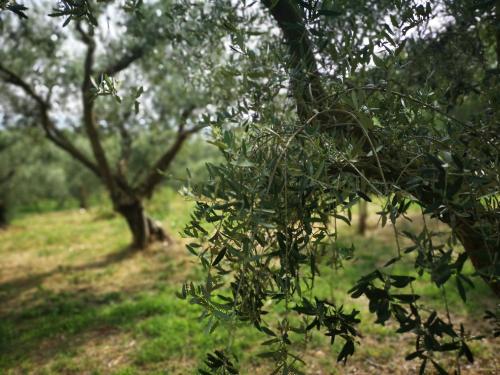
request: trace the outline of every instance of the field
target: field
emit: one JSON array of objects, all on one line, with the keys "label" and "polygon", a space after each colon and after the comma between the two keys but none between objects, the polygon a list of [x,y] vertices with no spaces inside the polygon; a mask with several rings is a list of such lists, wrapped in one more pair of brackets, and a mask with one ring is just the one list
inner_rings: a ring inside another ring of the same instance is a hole
[{"label": "field", "polygon": [[[130,241],[125,222],[106,208],[93,208],[88,211],[72,210],[26,215],[15,220],[7,230],[0,232],[0,374],[193,374],[201,366],[207,352],[230,346],[237,355],[242,374],[270,374],[269,364],[256,356],[262,349],[263,335],[248,327],[239,327],[230,334],[222,327],[210,335],[205,330],[204,322],[198,320],[200,309],[175,296],[185,280],[199,280],[203,277],[194,258],[185,249],[183,240],[178,234],[188,220],[191,204],[168,190],[159,194],[160,198],[152,204],[151,211],[160,218],[176,242],[168,246],[157,245],[143,252],[132,252],[126,247]],[[335,364],[339,346],[330,347],[321,333],[315,333],[306,347],[296,347],[309,365],[303,370],[308,374],[406,374],[415,372],[416,363],[404,361],[404,356],[412,351],[411,338],[394,334],[394,327],[375,325],[373,316],[368,313],[366,300],[346,300],[345,293],[359,277],[376,266],[382,266],[394,251],[393,237],[390,228],[378,229],[373,217],[366,237],[353,236],[354,230],[346,228],[342,241],[347,245],[354,241],[356,249],[353,260],[335,271],[325,258],[317,284],[317,294],[362,309],[363,322],[360,328],[363,335],[362,344],[345,367]],[[452,284],[446,291],[452,318],[458,322],[465,322],[468,329],[480,333],[488,333],[488,326],[482,319],[484,309],[494,309],[495,299],[484,284],[476,279],[476,288],[468,293],[469,303],[465,306]],[[477,358],[474,364],[461,366],[464,374],[494,374],[499,366],[496,354],[500,348],[493,340],[484,339],[471,346]],[[428,303],[443,312],[441,292],[423,279],[416,283],[416,290],[425,295]]]}]

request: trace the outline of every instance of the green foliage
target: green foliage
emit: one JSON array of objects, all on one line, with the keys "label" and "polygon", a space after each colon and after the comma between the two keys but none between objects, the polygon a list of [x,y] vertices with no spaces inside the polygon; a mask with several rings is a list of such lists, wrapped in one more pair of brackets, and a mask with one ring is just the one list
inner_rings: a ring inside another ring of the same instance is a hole
[{"label": "green foliage", "polygon": [[87,0],[63,0],[59,2],[58,7],[54,9],[53,13],[49,14],[49,16],[54,17],[67,17],[63,23],[63,27],[69,24],[70,21],[74,20],[78,21],[84,19],[88,21],[92,26],[97,26],[97,20],[94,14],[91,6],[91,2]]},{"label": "green foliage", "polygon": [[[0,0],[0,11],[7,10],[12,12],[21,18],[25,18],[26,19],[28,18],[25,12],[28,8],[22,4],[18,4],[15,0],[14,1],[10,0]],[[1,23],[1,18],[0,20],[0,25]]]},{"label": "green foliage", "polygon": [[[412,261],[417,275],[430,275],[430,282],[442,289],[451,279],[464,303],[474,282],[461,272],[468,257],[476,267],[475,277],[481,276],[498,292],[499,271],[498,196],[499,105],[497,101],[498,81],[483,79],[496,62],[485,54],[467,76],[468,89],[449,86],[455,75],[446,71],[450,64],[467,71],[470,51],[462,47],[459,40],[464,32],[486,51],[493,49],[491,39],[481,37],[481,29],[491,28],[493,5],[479,7],[465,0],[462,8],[444,2],[437,5],[412,2],[321,2],[263,1],[274,20],[240,6],[249,14],[225,22],[223,27],[229,31],[240,65],[227,75],[243,76],[241,94],[230,121],[241,124],[240,129],[216,129],[213,141],[225,156],[225,163],[209,166],[210,180],[193,192],[198,200],[191,222],[185,229],[186,236],[199,239],[187,246],[207,271],[206,284],[186,287],[182,295],[205,309],[211,328],[217,320],[238,319],[271,336],[266,357],[275,359],[275,373],[296,373],[301,354],[293,352],[292,332],[305,332],[314,326],[333,338],[339,336],[345,341],[338,355],[339,362],[354,353],[358,339],[356,311],[346,312],[336,301],[313,299],[320,255],[325,247],[330,249],[335,266],[351,267],[337,242],[346,224],[351,224],[353,207],[360,199],[369,200],[376,195],[382,202],[378,215],[382,226],[391,225],[394,233],[394,250],[386,255],[385,266],[373,269],[355,283],[349,292],[353,298],[365,297],[377,323],[395,322],[397,333],[413,333],[416,350],[406,358],[419,361],[422,374],[429,366],[444,374],[439,353],[452,352],[458,367],[461,360],[474,361],[469,344],[480,337],[453,322],[448,309],[445,318],[427,307],[414,288],[415,275],[392,272],[399,262]],[[251,29],[260,23],[275,22],[283,32],[288,52],[270,44],[274,36],[261,32],[256,43]],[[420,208],[424,226],[403,232],[399,228],[413,205]],[[426,32],[424,27],[438,8],[453,19],[438,32]],[[425,223],[429,216],[447,223],[452,231],[434,233]],[[444,46],[458,56],[453,62],[433,55],[433,45]],[[271,305],[284,309],[284,317],[265,319]],[[257,65],[269,79],[250,78]],[[289,79],[292,104],[281,88]],[[405,249],[400,243],[404,235],[414,243]],[[466,111],[473,102],[485,107]],[[449,304],[443,291],[443,305]]]},{"label": "green foliage", "polygon": [[5,143],[5,148],[0,149],[0,180],[3,176],[4,180],[0,185],[0,193],[3,203],[9,210],[12,215],[23,212],[52,210],[78,206],[86,209],[90,200],[100,193],[98,182],[92,174],[83,169],[64,153],[43,141],[42,136],[35,128],[28,131],[22,131],[15,129],[7,129],[0,132],[0,136]]},{"label": "green foliage", "polygon": [[[0,150],[0,191],[1,201],[7,208],[11,217],[37,212],[45,212],[79,207],[86,209],[90,208],[111,209],[106,203],[105,192],[94,175],[66,154],[41,140],[39,134],[34,134],[32,139],[26,137],[26,133],[14,132],[7,142],[7,132],[0,132],[10,147]],[[220,159],[217,151],[203,139],[192,138],[173,164],[164,184],[156,198],[147,204],[148,212],[159,218],[164,218],[169,212],[169,203],[176,200],[175,191],[190,183],[197,184],[205,180],[207,175],[205,163]],[[131,171],[140,171],[144,163],[151,163],[164,145],[160,142],[151,144],[145,136],[144,140],[137,140],[136,155],[130,162]],[[75,143],[85,147],[85,140],[74,136]],[[109,142],[109,148],[120,146]],[[177,219],[172,216],[172,222]]]},{"label": "green foliage", "polygon": [[[195,374],[197,368],[209,371],[206,354],[217,349],[242,373],[268,374],[272,372],[273,358],[257,355],[269,351],[272,344],[259,344],[277,338],[240,322],[226,331],[223,324],[209,335],[205,320],[199,320],[200,307],[177,298],[175,294],[183,272],[194,282],[202,282],[204,276],[183,250],[174,246],[167,251],[153,248],[146,253],[123,252],[129,240],[123,236],[125,223],[117,217],[104,218],[98,209],[83,213],[78,210],[27,215],[14,219],[12,230],[0,231],[0,253],[3,266],[22,260],[23,268],[13,268],[0,285],[0,293],[4,302],[0,314],[0,372],[8,374],[19,371],[55,374],[63,372],[150,374]],[[353,262],[340,269],[332,269],[332,252],[328,249],[317,259],[320,273],[315,282],[315,294],[319,300],[336,300],[348,314],[354,309],[361,312],[356,316],[362,321],[355,327],[372,345],[362,345],[348,361],[364,372],[374,371],[368,363],[373,362],[396,369],[399,364],[391,364],[394,355],[401,355],[401,341],[393,336],[393,328],[374,324],[364,298],[350,299],[346,291],[363,274],[384,262],[384,255],[390,250],[391,242],[383,230],[377,230],[373,238],[358,238],[350,228],[346,228],[337,244],[344,246],[353,242],[357,250]],[[300,339],[306,334],[290,332],[289,338],[300,355],[305,354],[309,367],[297,362],[297,366],[305,373],[316,371],[329,372],[344,343],[340,336],[329,349],[330,337],[316,334],[314,328],[308,332],[308,346],[301,346]],[[470,293],[467,306],[462,303],[454,285],[445,286],[450,309],[467,327],[481,326],[475,314],[485,309],[498,313],[484,285],[478,284],[476,293]],[[153,207],[166,208],[162,196],[170,197],[170,206],[164,222],[174,236],[189,220],[190,204],[172,192],[161,191],[147,209],[162,217]],[[469,345],[475,356],[475,363],[470,371],[479,371],[495,358],[494,342],[490,340]],[[413,285],[417,293],[433,304],[429,307],[442,311],[440,291],[425,278],[416,277]],[[283,319],[284,310],[274,306],[267,306],[265,320]],[[412,263],[396,265],[392,273],[400,275],[412,272]],[[466,262],[463,273],[470,276],[474,269]],[[405,348],[404,355],[412,353],[415,349]],[[316,308],[316,299],[306,296]],[[33,267],[33,272],[26,274],[26,267]],[[29,304],[22,298],[30,294]],[[309,314],[308,325],[315,318]],[[290,322],[294,321],[294,314],[289,314]]]},{"label": "green foliage", "polygon": [[239,373],[234,366],[230,359],[226,356],[224,352],[216,350],[213,354],[208,354],[205,362],[206,366],[210,369],[210,372],[200,369],[199,373],[203,375],[209,375],[214,373],[222,375],[231,374],[237,374]]},{"label": "green foliage", "polygon": [[[120,72],[121,61],[143,54],[147,57],[137,64],[142,80],[136,80],[136,71],[124,76],[122,88],[107,73],[94,83],[93,97],[100,128],[122,182],[138,180],[154,146],[137,149],[138,142],[164,144],[176,134],[183,134],[185,122],[194,128],[212,126],[212,143],[220,149],[224,162],[208,164],[208,182],[188,193],[198,201],[184,235],[195,239],[187,246],[208,274],[205,283],[186,283],[179,296],[203,308],[208,332],[214,332],[220,324],[231,327],[244,322],[267,337],[261,357],[274,361],[274,374],[300,373],[303,360],[295,343],[305,341],[315,327],[340,346],[336,360],[345,362],[362,343],[359,327],[363,324],[359,311],[333,299],[316,297],[322,257],[327,252],[334,267],[349,267],[359,249],[338,239],[351,223],[353,208],[361,200],[381,202],[378,214],[382,227],[391,226],[395,246],[384,254],[383,265],[375,264],[346,291],[354,299],[364,297],[378,324],[395,323],[397,333],[412,333],[416,349],[405,358],[419,361],[421,374],[432,366],[437,373],[447,373],[442,364],[447,352],[454,359],[457,373],[462,361],[474,362],[469,343],[480,338],[452,320],[446,289],[451,280],[462,302],[467,302],[476,283],[463,270],[469,258],[475,267],[474,277],[481,278],[500,294],[498,161],[499,155],[498,5],[491,1],[328,1],[263,0],[260,8],[255,3],[219,1],[208,3],[126,1],[124,8],[110,2],[61,1],[51,16],[64,17],[63,26],[75,24],[85,45],[94,34],[104,53],[97,55],[98,72]],[[63,88],[55,94],[60,113],[71,106],[72,87],[82,68],[64,50],[72,32],[59,33],[53,22],[38,21],[32,24],[6,23],[5,58],[19,36],[30,42],[11,61],[13,69],[33,80],[44,77],[43,97],[56,85]],[[415,289],[417,277],[424,278],[441,291],[446,317],[440,316]],[[227,352],[217,351],[208,355],[202,372],[235,373],[237,366]],[[127,30],[126,36],[109,40],[100,20],[109,11],[124,11],[124,18],[113,25]],[[2,94],[10,112],[26,112],[25,121],[33,120],[24,96]],[[411,206],[419,208],[423,226],[399,229],[410,217]],[[430,217],[448,225],[449,231],[434,231],[426,224]],[[436,16],[446,16],[435,31],[427,27]],[[3,68],[2,73],[7,83],[20,83]],[[413,270],[400,273],[397,268],[412,262]],[[277,28],[283,34],[284,46],[277,42]],[[495,324],[497,315],[490,311],[486,317]],[[63,61],[67,68],[56,70],[54,64]],[[34,75],[30,65],[42,65]],[[204,112],[190,116],[196,107]]]}]

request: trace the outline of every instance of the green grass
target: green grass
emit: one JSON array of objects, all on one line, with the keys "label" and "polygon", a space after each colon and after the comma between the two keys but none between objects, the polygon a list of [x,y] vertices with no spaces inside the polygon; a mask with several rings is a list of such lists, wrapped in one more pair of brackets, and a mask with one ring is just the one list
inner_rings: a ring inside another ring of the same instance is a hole
[{"label": "green grass", "polygon": [[[82,213],[76,210],[22,216],[7,230],[0,233],[0,374],[195,374],[207,352],[230,345],[238,358],[242,373],[269,374],[269,364],[255,356],[264,349],[259,344],[267,338],[249,326],[220,327],[212,335],[206,332],[205,322],[198,319],[200,312],[198,307],[176,297],[184,280],[200,280],[202,276],[195,259],[184,249],[181,238],[167,250],[158,245],[141,254],[126,250],[130,239],[125,222],[105,207]],[[384,264],[395,252],[393,239],[387,231],[374,230],[366,237],[354,236],[352,229],[345,228],[340,243],[348,247],[353,243],[356,249],[353,259],[337,270],[332,267],[327,256],[322,259],[321,272],[315,283],[315,295],[361,310],[362,322],[359,328],[364,337],[355,357],[347,364],[361,373],[408,373],[413,368],[401,358],[411,351],[411,340],[394,334],[394,325],[381,326],[374,324],[374,318],[367,310],[365,299],[351,300],[346,293],[359,277]],[[493,307],[496,302],[483,282],[476,280],[476,289],[468,293],[468,304],[463,303],[453,285],[447,286],[446,293],[452,315],[472,329],[487,330],[480,318],[484,309]],[[299,345],[294,349],[308,361],[307,374],[341,374],[348,370],[334,364],[341,343],[330,346],[326,337],[316,332],[306,347]],[[161,220],[174,238],[187,222],[192,205],[171,191],[164,191],[148,204],[148,211]],[[485,340],[472,345],[478,359],[471,372],[492,368],[498,345]],[[443,312],[441,292],[424,278],[414,283],[415,288],[431,306]],[[414,274],[410,263],[394,267],[393,272]],[[283,312],[279,307],[272,313],[273,317]],[[465,272],[473,273],[471,267],[467,265]]]}]

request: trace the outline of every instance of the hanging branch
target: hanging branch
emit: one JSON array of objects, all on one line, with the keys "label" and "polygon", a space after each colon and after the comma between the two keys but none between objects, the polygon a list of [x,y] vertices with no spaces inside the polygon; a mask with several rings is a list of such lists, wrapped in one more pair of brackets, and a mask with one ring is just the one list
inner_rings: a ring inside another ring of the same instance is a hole
[{"label": "hanging branch", "polygon": [[[296,98],[299,117],[304,120],[311,118],[303,115],[313,113],[315,117],[318,111],[315,104],[326,98],[315,59],[313,45],[309,38],[299,7],[290,0],[280,0],[276,1],[262,0],[265,5],[277,22],[289,47],[290,61],[290,72],[296,74],[300,71],[300,78],[305,81],[311,90],[307,91],[295,82],[296,77],[291,76],[294,93]],[[484,209],[480,204],[476,204],[468,216],[462,216],[450,215],[449,211],[439,214],[439,219],[450,226],[462,243],[474,266],[496,294],[500,297],[500,283],[490,271],[500,252],[498,240],[494,238],[489,238],[482,233],[481,227],[484,223],[495,226],[495,219],[487,215]],[[401,178],[402,173],[399,167],[392,162],[401,157],[400,150],[387,150],[384,155],[386,159],[379,162],[378,168],[373,168],[372,158],[364,157],[358,161],[358,168],[366,178],[378,180],[381,172],[390,185],[399,178],[399,188],[406,190],[411,184],[406,182],[411,176]],[[434,207],[437,199],[434,191],[428,187],[423,187],[417,191],[410,189],[410,193],[417,197],[421,204],[428,207]],[[332,116],[317,116],[323,131],[329,129],[332,123],[338,123],[339,119]],[[353,136],[357,139],[364,134],[356,133],[356,128],[350,128],[345,136]],[[429,168],[436,168],[435,163],[430,163]],[[332,109],[319,112],[324,113],[337,110]],[[419,159],[419,164],[428,162]],[[369,138],[377,139],[370,134]],[[341,107],[338,111],[346,111]]]},{"label": "hanging branch", "polygon": [[102,74],[106,75],[111,77],[122,71],[126,69],[136,61],[141,59],[145,54],[147,50],[144,45],[137,45],[132,47],[128,52],[116,61],[103,69]]}]

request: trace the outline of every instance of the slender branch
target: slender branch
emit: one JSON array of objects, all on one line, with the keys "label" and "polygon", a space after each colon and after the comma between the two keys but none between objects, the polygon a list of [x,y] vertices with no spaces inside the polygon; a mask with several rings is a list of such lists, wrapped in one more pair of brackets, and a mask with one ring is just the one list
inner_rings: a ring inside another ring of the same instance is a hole
[{"label": "slender branch", "polygon": [[67,138],[64,135],[56,126],[50,118],[49,113],[50,103],[37,94],[31,86],[17,74],[0,64],[0,72],[6,82],[22,89],[24,93],[30,97],[36,102],[40,115],[41,125],[47,138],[57,146],[65,151],[79,161],[99,177],[101,176],[96,164],[92,161]]},{"label": "slender branch", "polygon": [[198,132],[206,126],[205,124],[195,126],[189,129],[185,129],[185,123],[189,114],[194,110],[194,106],[184,111],[182,115],[182,120],[178,128],[176,139],[169,149],[157,160],[150,171],[141,182],[136,189],[141,196],[150,198],[155,188],[162,180],[165,172],[170,166],[186,140],[191,134]]},{"label": "slender branch", "polygon": [[37,102],[38,106],[43,107],[49,109],[49,103],[45,101],[42,97],[35,92],[30,85],[14,72],[10,70],[5,67],[0,63],[0,72],[3,77],[4,81],[15,86],[19,87],[29,96]]},{"label": "slender branch", "polygon": [[182,133],[184,130],[186,124],[189,117],[195,109],[195,107],[194,105],[190,105],[190,106],[183,110],[182,114],[181,112],[180,120],[178,128],[178,133]]},{"label": "slender branch", "polygon": [[160,183],[164,176],[165,171],[168,169],[175,157],[182,147],[183,144],[189,135],[183,132],[178,134],[175,141],[171,147],[158,159],[151,170],[140,184],[137,189],[139,195],[146,197],[151,197],[155,187]]},{"label": "slender branch", "polygon": [[202,125],[195,126],[189,129],[183,131],[182,133],[188,136],[192,134],[196,133],[207,127],[209,125],[204,124],[200,124]]},{"label": "slender branch", "polygon": [[88,32],[83,29],[81,21],[77,21],[79,22],[76,22],[76,29],[82,39],[83,42],[87,45],[92,44],[94,43],[93,38],[93,31],[92,26],[89,26],[89,30]]},{"label": "slender branch", "polygon": [[109,76],[113,76],[122,71],[126,69],[136,61],[140,59],[145,55],[146,51],[146,47],[143,45],[138,45],[131,48],[129,52],[116,61],[112,64],[103,69],[102,73]]}]

